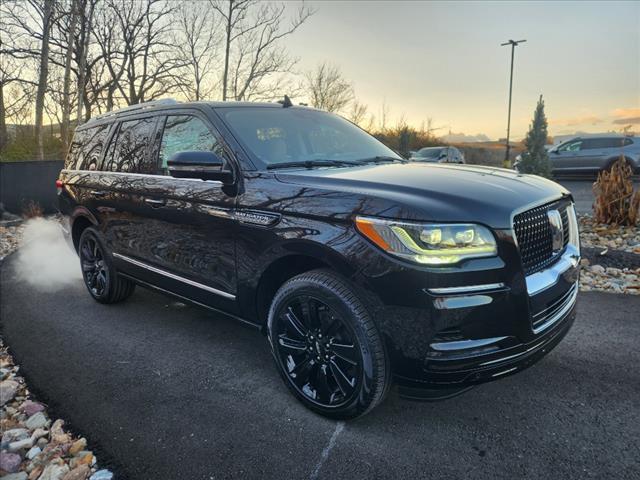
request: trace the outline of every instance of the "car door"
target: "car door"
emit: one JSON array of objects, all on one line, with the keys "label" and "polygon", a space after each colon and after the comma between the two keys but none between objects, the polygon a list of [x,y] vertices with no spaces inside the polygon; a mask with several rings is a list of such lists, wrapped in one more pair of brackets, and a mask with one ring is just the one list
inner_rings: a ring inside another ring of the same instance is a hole
[{"label": "car door", "polygon": [[570,141],[563,144],[558,147],[555,152],[551,152],[549,156],[552,166],[553,171],[570,171],[576,169],[579,162],[579,154],[582,141],[581,139],[577,139]]},{"label": "car door", "polygon": [[606,156],[606,152],[607,146],[610,146],[610,139],[604,138],[587,138],[582,142],[576,163],[576,169],[581,170],[598,170],[601,166],[600,164],[602,163],[600,159]]},{"label": "car door", "polygon": [[149,174],[155,173],[155,167],[150,165],[150,146],[160,117],[154,116],[128,118],[118,121],[112,131],[111,137],[103,159],[97,170],[91,174],[92,184],[91,194],[96,197],[97,209],[103,233],[110,251],[116,254],[129,254],[144,255],[145,207],[141,195],[145,188]]},{"label": "car door", "polygon": [[150,178],[142,195],[144,207],[144,246],[136,252],[131,252],[134,260],[145,265],[136,265],[149,271],[156,285],[206,305],[221,308],[227,311],[235,311],[236,276],[235,255],[235,223],[232,216],[236,197],[226,194],[220,182],[195,179],[181,179],[168,176],[167,161],[174,154],[181,151],[213,151],[230,162],[231,156],[223,145],[220,136],[203,112],[183,110],[168,113],[161,121],[157,142],[158,148],[152,153],[157,163],[157,174]]}]

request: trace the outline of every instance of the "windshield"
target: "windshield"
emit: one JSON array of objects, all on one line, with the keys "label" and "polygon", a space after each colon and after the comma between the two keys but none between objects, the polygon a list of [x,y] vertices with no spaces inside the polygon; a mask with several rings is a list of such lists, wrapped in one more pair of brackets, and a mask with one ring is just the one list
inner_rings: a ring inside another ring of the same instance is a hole
[{"label": "windshield", "polygon": [[415,156],[421,158],[439,158],[442,152],[443,153],[444,152],[444,148],[434,147],[436,148],[424,148],[418,151]]},{"label": "windshield", "polygon": [[324,161],[338,161],[332,165],[339,165],[339,161],[360,161],[380,157],[391,157],[395,159],[402,159],[398,155],[361,129],[337,115],[315,110],[288,108],[244,107],[240,108],[222,108],[218,110],[230,128],[242,144],[269,167],[280,163]]}]

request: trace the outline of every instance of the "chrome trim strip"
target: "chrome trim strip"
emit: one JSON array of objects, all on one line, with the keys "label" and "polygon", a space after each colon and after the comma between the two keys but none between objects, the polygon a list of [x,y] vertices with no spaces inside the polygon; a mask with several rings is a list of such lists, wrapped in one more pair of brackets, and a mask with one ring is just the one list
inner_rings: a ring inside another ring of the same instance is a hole
[{"label": "chrome trim strip", "polygon": [[500,289],[505,287],[505,283],[494,283],[492,284],[475,285],[467,286],[452,287],[436,288],[428,289],[428,292],[437,295],[447,295],[490,290]]},{"label": "chrome trim strip", "polygon": [[86,170],[80,169],[76,170],[64,169],[60,172],[71,175],[79,173],[85,174],[88,173],[93,174],[121,176],[130,176],[138,178],[150,178],[170,180],[202,182],[206,182],[210,184],[215,184],[221,186],[224,184],[220,181],[214,180],[206,180],[190,178],[178,178],[168,175],[146,174],[108,171],[98,170]]},{"label": "chrome trim strip", "polygon": [[512,355],[505,357],[503,357],[482,363],[481,366],[483,366],[501,362],[509,360],[525,355],[531,351],[534,350],[539,347],[539,344],[535,344],[537,345],[531,347],[523,352],[522,352]]},{"label": "chrome trim strip", "polygon": [[532,296],[556,284],[558,280],[565,272],[571,268],[575,268],[579,264],[580,258],[580,251],[571,243],[567,245],[565,252],[558,260],[547,269],[529,275],[525,277],[528,295]]},{"label": "chrome trim strip", "polygon": [[573,291],[570,297],[566,302],[564,306],[555,314],[544,323],[537,328],[533,328],[533,331],[536,335],[554,324],[564,316],[574,306],[579,289],[577,282],[571,287]]},{"label": "chrome trim strip", "polygon": [[496,377],[499,376],[504,375],[513,371],[517,369],[518,367],[516,366],[500,372],[493,374],[492,377]]},{"label": "chrome trim strip", "polygon": [[499,342],[507,338],[505,335],[501,337],[497,337],[474,340],[466,340],[446,342],[433,343],[429,346],[434,350],[443,351],[451,351],[472,349],[485,346]]},{"label": "chrome trim strip", "polygon": [[235,295],[225,292],[203,284],[194,281],[168,272],[123,255],[117,253],[113,253],[113,256],[137,266],[167,277],[207,291],[231,300],[235,300]]},{"label": "chrome trim strip", "polygon": [[445,310],[476,307],[492,303],[493,299],[491,296],[485,295],[454,295],[456,296],[438,297],[433,300],[433,303],[436,309]]}]

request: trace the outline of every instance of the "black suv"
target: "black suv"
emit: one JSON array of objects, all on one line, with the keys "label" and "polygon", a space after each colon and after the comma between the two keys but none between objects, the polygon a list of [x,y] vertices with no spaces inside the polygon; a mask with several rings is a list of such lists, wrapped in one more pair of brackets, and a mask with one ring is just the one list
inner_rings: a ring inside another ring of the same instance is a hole
[{"label": "black suv", "polygon": [[518,372],[540,359],[564,337],[573,322],[580,259],[577,224],[570,193],[550,180],[495,168],[407,162],[368,134],[339,116],[292,104],[287,99],[281,104],[151,102],[97,117],[78,128],[58,183],[61,210],[68,216],[68,236],[79,255],[86,287],[96,301],[109,304],[127,299],[137,283],[222,312],[259,327],[268,337],[277,369],[294,395],[308,408],[334,418],[353,418],[369,411],[381,402],[393,381],[405,397],[443,399],[480,383]]}]

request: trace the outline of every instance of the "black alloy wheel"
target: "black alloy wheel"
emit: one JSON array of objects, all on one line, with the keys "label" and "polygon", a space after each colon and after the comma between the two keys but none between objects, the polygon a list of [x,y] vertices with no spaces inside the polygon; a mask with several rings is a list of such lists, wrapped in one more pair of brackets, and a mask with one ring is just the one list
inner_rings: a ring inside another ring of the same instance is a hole
[{"label": "black alloy wheel", "polygon": [[98,297],[103,296],[107,287],[109,280],[109,273],[104,260],[104,255],[95,237],[89,235],[80,246],[80,258],[83,276],[86,286],[94,297]]},{"label": "black alloy wheel", "polygon": [[390,382],[389,367],[381,338],[367,311],[352,287],[346,280],[329,271],[318,270],[299,275],[286,282],[276,294],[269,314],[268,327],[272,350],[279,372],[292,392],[307,407],[326,416],[342,419],[353,418],[368,412],[383,399]]},{"label": "black alloy wheel", "polygon": [[357,390],[357,384],[361,376],[362,362],[355,336],[342,318],[320,299],[305,295],[300,295],[289,300],[281,311],[276,334],[276,350],[280,360],[286,368],[286,372],[296,389],[311,401],[323,407],[337,407],[349,401]]},{"label": "black alloy wheel", "polygon": [[84,282],[89,292],[95,300],[101,303],[116,303],[126,299],[134,292],[135,284],[130,280],[119,276],[113,264],[112,260],[97,230],[91,227],[83,231],[78,244],[78,251]]}]

